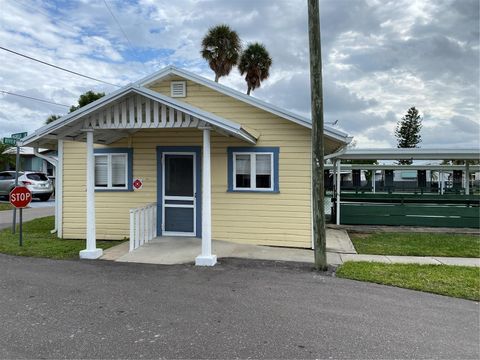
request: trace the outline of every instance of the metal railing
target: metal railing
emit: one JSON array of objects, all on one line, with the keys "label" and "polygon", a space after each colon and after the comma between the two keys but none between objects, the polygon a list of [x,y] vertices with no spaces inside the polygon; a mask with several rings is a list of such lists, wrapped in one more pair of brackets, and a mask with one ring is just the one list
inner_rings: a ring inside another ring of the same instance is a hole
[{"label": "metal railing", "polygon": [[130,209],[130,242],[129,251],[132,251],[151,240],[157,236],[157,203],[152,203],[138,208]]}]

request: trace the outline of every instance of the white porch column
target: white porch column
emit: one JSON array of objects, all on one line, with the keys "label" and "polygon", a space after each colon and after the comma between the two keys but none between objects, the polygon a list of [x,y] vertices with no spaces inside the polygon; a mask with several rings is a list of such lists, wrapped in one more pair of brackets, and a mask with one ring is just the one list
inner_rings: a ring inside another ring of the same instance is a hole
[{"label": "white porch column", "polygon": [[203,128],[203,145],[202,168],[202,251],[201,255],[197,256],[195,262],[196,266],[212,266],[216,264],[217,260],[216,255],[212,255],[211,234],[211,169],[210,132],[211,132],[210,128]]},{"label": "white porch column", "polygon": [[375,195],[376,191],[376,170],[372,170],[373,186],[373,192]]},{"label": "white porch column", "polygon": [[87,157],[86,182],[87,187],[86,194],[87,199],[86,204],[86,248],[85,250],[81,250],[79,254],[81,259],[96,259],[103,255],[103,250],[96,247],[95,209],[95,193],[94,191],[95,177],[94,173],[95,169],[95,165],[93,141],[93,129],[86,130],[86,153]]},{"label": "white porch column", "polygon": [[444,191],[444,180],[443,171],[441,171],[439,172],[440,186],[440,194],[443,195]]},{"label": "white porch column", "polygon": [[470,194],[470,186],[469,175],[470,171],[469,169],[469,165],[468,161],[466,161],[465,168],[465,194],[468,195]]},{"label": "white porch column", "polygon": [[57,165],[55,169],[55,199],[56,217],[56,221],[57,237],[62,238],[63,236],[63,140],[59,138],[57,148],[57,159],[58,157]]},{"label": "white porch column", "polygon": [[341,161],[339,158],[337,161],[337,177],[336,182],[337,180],[336,189],[337,189],[336,196],[336,224],[340,226],[340,206],[341,180]]}]

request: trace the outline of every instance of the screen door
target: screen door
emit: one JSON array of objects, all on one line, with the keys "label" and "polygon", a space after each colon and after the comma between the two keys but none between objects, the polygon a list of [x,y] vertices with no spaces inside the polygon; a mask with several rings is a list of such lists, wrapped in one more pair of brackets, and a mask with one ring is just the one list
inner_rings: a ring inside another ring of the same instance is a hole
[{"label": "screen door", "polygon": [[163,213],[163,235],[195,236],[196,222],[195,193],[196,195],[195,180],[195,153],[163,153]]}]

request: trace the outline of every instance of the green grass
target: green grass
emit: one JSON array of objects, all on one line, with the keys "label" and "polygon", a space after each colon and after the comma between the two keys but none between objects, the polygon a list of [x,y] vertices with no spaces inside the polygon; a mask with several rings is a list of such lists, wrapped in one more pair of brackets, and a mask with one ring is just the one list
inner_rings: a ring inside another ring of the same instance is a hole
[{"label": "green grass", "polygon": [[0,203],[0,211],[11,210],[12,208],[12,206],[8,203]]},{"label": "green grass", "polygon": [[480,269],[475,267],[452,266],[442,265],[395,264],[388,264],[369,262],[346,262],[337,270],[336,275],[339,277],[405,288],[471,300],[480,301]]},{"label": "green grass", "polygon": [[[23,246],[19,247],[18,233],[12,234],[10,228],[0,231],[0,253],[23,256],[39,257],[57,259],[73,259],[78,258],[80,250],[85,249],[85,240],[66,240],[58,239],[55,234],[49,233],[54,227],[54,217],[50,216],[33,220],[23,224]],[[97,247],[106,249],[122,242],[123,241],[97,241]]]},{"label": "green grass", "polygon": [[351,239],[358,253],[363,254],[418,256],[434,256],[457,257],[467,257],[476,258],[480,257],[480,236],[476,235],[447,234],[439,233],[376,233],[374,234],[350,234]]}]

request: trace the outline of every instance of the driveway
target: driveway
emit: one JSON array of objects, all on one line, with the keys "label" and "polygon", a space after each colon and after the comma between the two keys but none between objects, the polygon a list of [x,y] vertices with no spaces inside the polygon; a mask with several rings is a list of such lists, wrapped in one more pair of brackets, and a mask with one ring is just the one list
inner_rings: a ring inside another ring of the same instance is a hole
[{"label": "driveway", "polygon": [[203,268],[187,265],[168,266],[98,261],[58,261],[0,255],[0,358],[317,358],[478,358],[480,354],[479,343],[478,303],[407,290],[335,278],[316,273],[306,266],[275,262],[232,259],[223,259],[217,267]]}]

